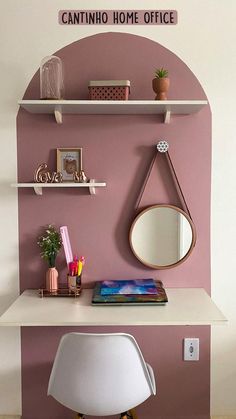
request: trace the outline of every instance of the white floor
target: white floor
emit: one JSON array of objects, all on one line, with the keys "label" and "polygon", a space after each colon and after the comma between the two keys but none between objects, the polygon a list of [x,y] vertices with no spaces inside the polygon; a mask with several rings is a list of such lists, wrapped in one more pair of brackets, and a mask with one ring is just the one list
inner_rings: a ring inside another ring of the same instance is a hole
[{"label": "white floor", "polygon": [[[236,415],[228,415],[226,416],[212,416],[211,419],[236,419]],[[16,415],[0,415],[0,419],[20,419],[21,417],[22,416]]]}]

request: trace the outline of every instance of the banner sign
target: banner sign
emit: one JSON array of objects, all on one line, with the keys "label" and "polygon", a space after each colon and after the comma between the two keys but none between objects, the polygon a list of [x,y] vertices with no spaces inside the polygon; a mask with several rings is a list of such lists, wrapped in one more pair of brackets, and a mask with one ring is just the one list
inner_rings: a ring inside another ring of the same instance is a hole
[{"label": "banner sign", "polygon": [[177,10],[60,10],[58,18],[59,18],[59,24],[64,25],[177,25]]}]

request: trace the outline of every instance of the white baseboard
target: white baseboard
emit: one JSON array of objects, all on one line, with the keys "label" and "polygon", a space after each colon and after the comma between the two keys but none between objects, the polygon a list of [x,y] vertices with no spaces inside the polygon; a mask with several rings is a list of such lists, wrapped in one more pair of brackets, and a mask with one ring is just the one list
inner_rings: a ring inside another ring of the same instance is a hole
[{"label": "white baseboard", "polygon": [[221,415],[217,416],[219,415],[217,415],[211,416],[211,419],[236,419],[236,415]]},{"label": "white baseboard", "polygon": [[21,415],[0,415],[0,419],[21,419]]}]

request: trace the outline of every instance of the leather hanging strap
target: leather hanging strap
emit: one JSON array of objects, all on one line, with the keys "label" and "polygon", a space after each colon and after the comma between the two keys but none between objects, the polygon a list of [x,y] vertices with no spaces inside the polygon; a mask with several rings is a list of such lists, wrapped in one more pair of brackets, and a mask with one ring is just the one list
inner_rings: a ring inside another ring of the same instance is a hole
[{"label": "leather hanging strap", "polygon": [[[182,190],[175,170],[170,156],[168,151],[166,151],[161,153],[161,154],[165,155],[165,157],[173,179],[177,193],[181,201],[182,206],[185,211],[189,216],[192,219],[191,215],[189,210]],[[156,150],[147,173],[142,187],[139,195],[137,201],[135,208],[136,212],[137,212],[145,189],[148,181],[150,177],[151,172],[157,157],[158,150]]]},{"label": "leather hanging strap", "polygon": [[152,160],[149,168],[144,181],[139,195],[136,203],[135,210],[136,211],[138,210],[139,206],[141,200],[146,186],[148,181],[153,167],[156,159],[157,157],[157,152],[155,152],[155,154]]},{"label": "leather hanging strap", "polygon": [[171,159],[168,150],[165,154],[167,161],[168,164],[171,171],[172,177],[174,181],[176,189],[177,192],[182,204],[183,208],[185,211],[189,216],[192,219],[188,206],[181,187],[175,170]]}]

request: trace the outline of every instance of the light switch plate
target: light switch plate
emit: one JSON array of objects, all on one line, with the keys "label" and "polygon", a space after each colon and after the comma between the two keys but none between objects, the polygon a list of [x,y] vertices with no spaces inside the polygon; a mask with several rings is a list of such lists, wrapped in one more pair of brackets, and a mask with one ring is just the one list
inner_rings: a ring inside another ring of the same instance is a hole
[{"label": "light switch plate", "polygon": [[199,338],[185,338],[184,341],[184,360],[187,361],[199,361]]}]

